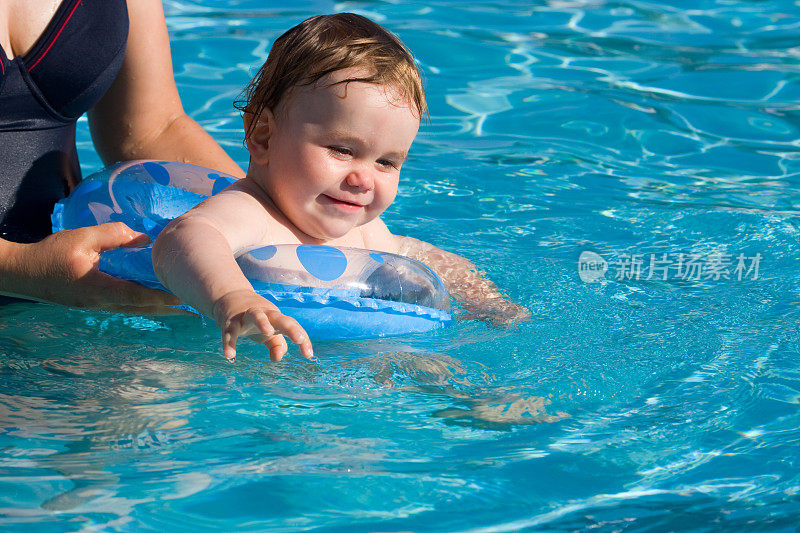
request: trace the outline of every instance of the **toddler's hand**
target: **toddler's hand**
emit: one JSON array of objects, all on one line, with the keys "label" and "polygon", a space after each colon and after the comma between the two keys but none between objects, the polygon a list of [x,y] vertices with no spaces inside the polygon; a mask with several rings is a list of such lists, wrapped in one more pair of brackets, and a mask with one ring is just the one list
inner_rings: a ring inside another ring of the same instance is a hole
[{"label": "toddler's hand", "polygon": [[222,333],[223,345],[223,355],[231,362],[235,361],[237,339],[241,336],[245,336],[268,347],[271,361],[279,361],[287,353],[288,349],[284,334],[300,347],[302,355],[308,359],[313,358],[312,346],[306,333],[296,320],[281,313],[273,303],[251,291],[240,290],[226,294],[214,304],[214,318]]}]

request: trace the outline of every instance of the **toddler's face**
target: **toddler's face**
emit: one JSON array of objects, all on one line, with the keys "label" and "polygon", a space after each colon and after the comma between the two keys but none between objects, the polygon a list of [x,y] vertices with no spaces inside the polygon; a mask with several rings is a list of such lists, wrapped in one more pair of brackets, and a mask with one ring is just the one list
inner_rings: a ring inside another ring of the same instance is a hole
[{"label": "toddler's face", "polygon": [[360,82],[352,82],[329,86],[329,82],[358,76],[359,72],[351,69],[334,72],[315,86],[295,88],[287,99],[270,118],[272,122],[267,146],[268,164],[261,174],[260,182],[278,209],[301,231],[316,239],[325,240],[337,238],[379,216],[392,202],[396,196],[400,170],[419,127],[419,120],[408,103],[400,99],[391,88]]}]

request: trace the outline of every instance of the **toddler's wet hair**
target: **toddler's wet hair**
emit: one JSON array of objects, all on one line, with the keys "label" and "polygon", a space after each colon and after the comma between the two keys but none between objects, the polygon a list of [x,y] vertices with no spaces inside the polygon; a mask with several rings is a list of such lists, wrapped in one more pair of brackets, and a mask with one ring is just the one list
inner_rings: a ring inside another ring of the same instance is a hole
[{"label": "toddler's wet hair", "polygon": [[420,117],[427,116],[427,107],[420,74],[410,52],[396,36],[368,18],[352,13],[313,16],[287,31],[276,40],[265,63],[244,91],[243,99],[236,102],[237,108],[246,113],[252,114],[248,136],[265,108],[274,112],[293,87],[313,85],[326,75],[342,69],[356,68],[364,75],[343,80],[337,83],[356,81],[389,86],[397,91],[401,97],[413,106]]}]

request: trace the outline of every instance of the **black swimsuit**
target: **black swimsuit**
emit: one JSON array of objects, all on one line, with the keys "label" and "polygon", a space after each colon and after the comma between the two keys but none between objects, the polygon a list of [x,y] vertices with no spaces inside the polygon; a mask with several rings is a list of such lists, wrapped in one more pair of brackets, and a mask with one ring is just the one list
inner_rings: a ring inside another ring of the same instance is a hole
[{"label": "black swimsuit", "polygon": [[51,233],[49,216],[55,202],[64,196],[81,178],[75,139],[77,119],[98,102],[111,85],[119,70],[124,56],[128,32],[126,0],[63,0],[46,29],[28,53],[9,60],[0,46],[0,238],[20,242],[36,242]]}]

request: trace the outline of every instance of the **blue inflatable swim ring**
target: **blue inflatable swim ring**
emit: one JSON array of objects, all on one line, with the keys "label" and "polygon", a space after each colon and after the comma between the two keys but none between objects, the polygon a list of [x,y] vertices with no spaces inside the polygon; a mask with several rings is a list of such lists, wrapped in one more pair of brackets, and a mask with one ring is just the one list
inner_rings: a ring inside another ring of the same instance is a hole
[{"label": "blue inflatable swim ring", "polygon": [[[295,318],[313,339],[353,339],[427,332],[444,326],[450,322],[450,299],[440,279],[423,263],[398,255],[367,250],[313,245],[287,245],[263,246],[237,254],[237,262],[257,293],[275,303],[283,313]],[[91,226],[108,222],[123,222],[133,229],[148,234],[152,242],[170,221],[234,182],[234,177],[189,164],[155,161],[133,161],[113,165],[86,177],[67,197],[56,204],[52,215],[53,231]],[[114,276],[164,290],[154,273],[151,258],[151,245],[138,248],[122,248],[103,252],[100,261],[100,270]]]}]

